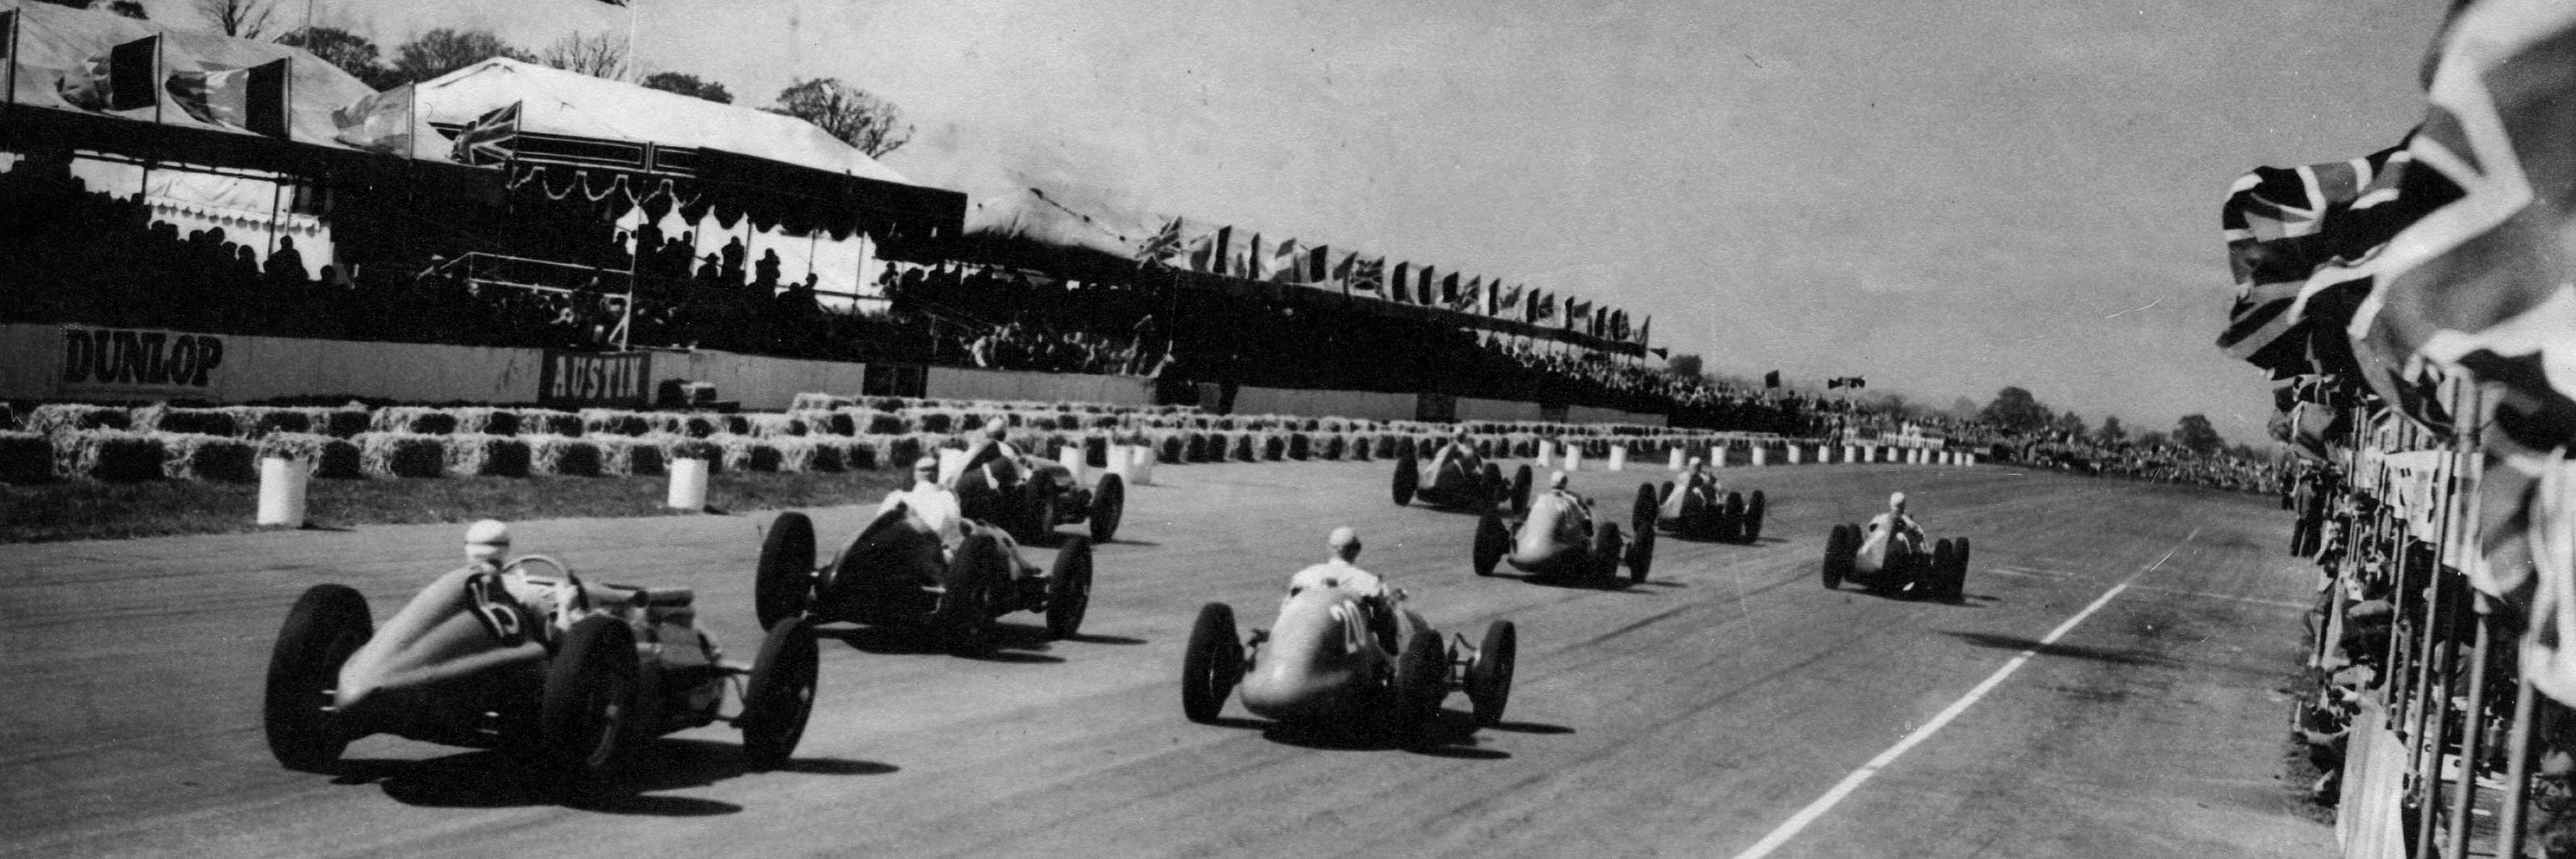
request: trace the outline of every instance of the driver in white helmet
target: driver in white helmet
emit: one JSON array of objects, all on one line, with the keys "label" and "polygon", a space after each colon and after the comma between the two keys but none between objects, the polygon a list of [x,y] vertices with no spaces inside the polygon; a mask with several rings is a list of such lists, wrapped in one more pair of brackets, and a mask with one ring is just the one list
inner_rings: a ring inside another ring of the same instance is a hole
[{"label": "driver in white helmet", "polygon": [[1909,551],[1919,549],[1924,536],[1918,522],[1907,514],[1907,494],[1901,491],[1890,494],[1888,511],[1875,517],[1868,523],[1865,540],[1888,538],[1900,540],[1899,544]]},{"label": "driver in white helmet", "polygon": [[507,638],[516,630],[542,642],[568,630],[574,618],[568,609],[577,604],[578,586],[571,581],[530,575],[529,566],[512,563],[510,530],[504,522],[489,519],[473,522],[466,531],[465,559],[484,585],[469,584],[469,602],[493,633]]},{"label": "driver in white helmet", "polygon": [[1555,530],[1552,538],[1558,543],[1583,544],[1590,540],[1589,526],[1590,522],[1589,505],[1585,499],[1567,488],[1569,481],[1568,475],[1562,470],[1551,472],[1548,483],[1548,492],[1531,499],[1529,515],[1531,519],[1539,519],[1545,511],[1554,511]]},{"label": "driver in white helmet", "polygon": [[1436,479],[1447,463],[1454,461],[1463,475],[1477,475],[1482,473],[1482,462],[1466,430],[1462,428],[1454,430],[1449,440],[1434,454],[1428,473]]},{"label": "driver in white helmet", "polygon": [[962,510],[955,492],[938,482],[939,460],[935,455],[925,455],[917,460],[913,467],[914,483],[908,488],[889,492],[876,511],[880,515],[900,504],[940,541],[944,558],[952,554],[964,538]]},{"label": "driver in white helmet", "polygon": [[1327,560],[1300,570],[1291,577],[1288,594],[1292,598],[1309,590],[1320,588],[1336,589],[1353,597],[1360,604],[1366,625],[1385,647],[1392,649],[1396,646],[1394,603],[1402,598],[1402,590],[1389,587],[1382,577],[1354,565],[1362,549],[1362,544],[1355,529],[1344,525],[1331,531],[1327,540],[1329,554]]}]

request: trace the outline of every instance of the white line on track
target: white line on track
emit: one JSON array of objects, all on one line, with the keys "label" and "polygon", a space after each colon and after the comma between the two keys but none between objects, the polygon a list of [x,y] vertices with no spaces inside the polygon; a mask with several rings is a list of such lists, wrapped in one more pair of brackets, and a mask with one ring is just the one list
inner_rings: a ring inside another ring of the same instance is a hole
[{"label": "white line on track", "polygon": [[2248,596],[2237,596],[2182,589],[2159,587],[2139,584],[2135,589],[2199,598],[2230,601],[2305,611],[2314,608],[2315,604]]},{"label": "white line on track", "polygon": [[2031,648],[2020,652],[1966,694],[1918,728],[1850,774],[1751,847],[1735,855],[1734,859],[1761,859],[1781,847],[1900,756],[1939,731],[2032,659],[2040,649],[2048,647],[2126,590],[2140,577],[2159,568],[2182,546],[2197,537],[2197,528],[2150,566],[2130,575],[2051,631]]}]

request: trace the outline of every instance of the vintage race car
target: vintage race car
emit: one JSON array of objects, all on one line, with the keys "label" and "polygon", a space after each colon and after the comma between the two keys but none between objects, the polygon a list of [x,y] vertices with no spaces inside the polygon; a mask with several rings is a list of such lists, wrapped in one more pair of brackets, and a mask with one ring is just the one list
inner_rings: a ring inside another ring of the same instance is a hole
[{"label": "vintage race car", "polygon": [[1473,570],[1480,576],[1491,576],[1503,562],[1534,577],[1617,582],[1619,565],[1626,563],[1631,583],[1644,581],[1651,567],[1655,541],[1656,500],[1653,487],[1640,484],[1630,512],[1633,543],[1623,536],[1617,523],[1594,521],[1591,504],[1577,497],[1572,505],[1533,504],[1525,517],[1513,519],[1491,510],[1480,517],[1472,550]]},{"label": "vintage race car", "polygon": [[1516,656],[1516,628],[1509,620],[1488,625],[1480,645],[1470,647],[1463,635],[1449,641],[1403,604],[1403,594],[1360,598],[1338,587],[1291,588],[1272,627],[1239,637],[1232,608],[1219,602],[1202,606],[1188,641],[1182,672],[1182,701],[1185,717],[1200,723],[1215,722],[1229,694],[1239,686],[1244,707],[1255,715],[1283,723],[1334,729],[1355,737],[1414,744],[1431,740],[1443,699],[1453,690],[1465,690],[1478,726],[1498,724],[1509,697]]},{"label": "vintage race car", "polygon": [[973,452],[942,451],[942,482],[954,489],[967,518],[999,526],[1021,542],[1035,544],[1049,540],[1056,526],[1068,524],[1086,525],[1092,542],[1103,543],[1113,540],[1123,519],[1124,481],[1117,473],[1104,473],[1090,490],[1080,487],[1071,471],[1061,463],[1012,453],[998,445]]},{"label": "vintage race car", "polygon": [[986,645],[991,620],[1022,609],[1043,614],[1049,635],[1063,639],[1077,634],[1086,613],[1092,585],[1092,550],[1085,538],[1072,537],[1062,544],[1051,567],[1043,571],[1022,559],[1009,535],[972,519],[964,523],[965,538],[949,558],[943,559],[941,538],[904,504],[896,503],[878,514],[829,560],[817,565],[815,529],[807,515],[790,511],[777,515],[764,539],[754,580],[755,613],[764,625],[808,613],[818,622],[852,621],[864,624],[926,626],[944,637],[952,647],[969,651]]},{"label": "vintage race car", "polygon": [[1698,474],[1679,485],[1671,481],[1664,482],[1658,496],[1660,500],[1654,525],[1663,532],[1686,538],[1750,543],[1759,541],[1768,499],[1763,491],[1755,490],[1748,496],[1741,492],[1727,489],[1712,477]]},{"label": "vintage race car", "polygon": [[1532,473],[1528,464],[1519,465],[1509,482],[1504,481],[1500,466],[1490,462],[1472,465],[1460,457],[1443,456],[1436,452],[1426,459],[1407,454],[1397,456],[1392,486],[1393,501],[1400,506],[1408,505],[1417,498],[1436,507],[1482,512],[1506,504],[1515,512],[1525,510],[1531,493]]},{"label": "vintage race car", "polygon": [[[745,756],[755,770],[773,767],[788,759],[805,729],[816,691],[819,657],[814,631],[799,617],[771,624],[755,661],[747,666],[729,660],[695,623],[692,591],[584,582],[563,562],[532,554],[500,565],[475,564],[441,575],[377,628],[365,599],[349,586],[322,583],[307,590],[290,609],[273,648],[266,680],[263,724],[270,749],[281,765],[315,771],[335,763],[353,740],[380,733],[447,745],[511,749],[536,765],[532,772],[561,787],[597,787],[613,779],[622,761],[641,740],[725,720],[742,731]],[[741,703],[730,718],[721,713],[728,688]]]},{"label": "vintage race car", "polygon": [[1844,581],[1860,584],[1868,589],[1919,598],[1955,600],[1962,596],[1971,548],[1968,538],[1935,540],[1928,551],[1915,540],[1883,528],[1846,523],[1831,528],[1824,552],[1821,578],[1826,589],[1836,589]]}]

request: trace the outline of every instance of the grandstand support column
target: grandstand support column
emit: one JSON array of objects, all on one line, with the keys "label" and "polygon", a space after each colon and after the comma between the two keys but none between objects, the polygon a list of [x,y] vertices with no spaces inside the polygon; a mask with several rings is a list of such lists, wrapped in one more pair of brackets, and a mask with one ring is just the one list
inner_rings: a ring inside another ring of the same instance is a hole
[{"label": "grandstand support column", "polygon": [[630,351],[637,296],[637,264],[642,254],[640,234],[630,240],[636,245],[629,254],[629,264],[626,281],[626,295],[617,332],[616,345],[619,352]]},{"label": "grandstand support column", "polygon": [[2470,822],[2475,793],[2477,764],[2482,758],[2483,723],[2489,715],[2485,706],[2488,661],[2492,635],[2488,602],[2481,595],[2472,595],[2476,599],[2475,632],[2469,662],[2467,685],[2467,708],[2462,715],[2463,735],[2461,742],[2459,780],[2453,787],[2448,818],[2451,827],[2443,856],[2466,857],[2471,827]]},{"label": "grandstand support column", "polygon": [[2427,571],[2430,587],[2425,596],[2425,634],[2419,658],[2408,737],[2413,753],[2409,760],[2417,777],[2411,780],[2419,793],[2414,810],[2417,824],[2412,856],[2428,856],[2434,830],[2434,810],[2439,807],[2440,764],[2447,724],[2447,713],[2453,678],[2446,667],[2456,656],[2456,648],[2447,636],[2436,634],[2443,602],[2444,579],[2438,561]]},{"label": "grandstand support column", "polygon": [[2518,857],[2522,855],[2523,829],[2528,791],[2531,730],[2536,704],[2536,690],[2527,680],[2518,678],[2516,700],[2507,740],[2507,771],[2499,815],[2498,844],[2493,856]]}]

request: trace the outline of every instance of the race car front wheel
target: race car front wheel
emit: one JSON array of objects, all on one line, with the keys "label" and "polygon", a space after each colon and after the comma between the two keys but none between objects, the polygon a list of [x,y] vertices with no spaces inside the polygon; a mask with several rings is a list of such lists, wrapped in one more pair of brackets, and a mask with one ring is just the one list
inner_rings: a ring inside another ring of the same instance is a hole
[{"label": "race car front wheel", "polygon": [[993,593],[1008,575],[1011,563],[999,541],[988,535],[969,535],[940,574],[941,595],[931,620],[950,648],[961,652],[977,650],[983,646],[992,616]]},{"label": "race car front wheel", "polygon": [[1090,542],[1075,536],[1062,547],[1051,569],[1046,589],[1045,621],[1050,636],[1059,639],[1072,638],[1077,634],[1086,613],[1092,585],[1093,560]]},{"label": "race car front wheel", "polygon": [[355,736],[330,711],[339,670],[346,659],[373,635],[369,606],[357,591],[344,585],[324,584],[311,587],[292,606],[275,642],[267,673],[264,698],[264,729],[271,752],[285,768],[312,771],[335,762]]},{"label": "race car front wheel", "polygon": [[1489,625],[1481,644],[1467,670],[1466,687],[1477,724],[1489,727],[1499,723],[1508,701],[1516,663],[1517,636],[1515,624],[1510,621],[1497,621]]},{"label": "race car front wheel", "polygon": [[1442,641],[1437,633],[1419,629],[1405,641],[1397,656],[1393,682],[1393,702],[1388,724],[1397,742],[1407,745],[1425,744],[1432,740],[1442,699],[1448,691],[1449,663]]},{"label": "race car front wheel", "polygon": [[1088,514],[1088,524],[1091,541],[1104,544],[1113,540],[1123,519],[1124,499],[1124,479],[1118,474],[1107,474],[1102,477],[1097,485]]},{"label": "race car front wheel", "polygon": [[1185,716],[1193,722],[1208,723],[1215,721],[1227,696],[1239,680],[1242,672],[1243,649],[1236,636],[1235,621],[1230,607],[1221,603],[1209,603],[1202,607],[1193,625],[1185,654],[1182,672],[1182,702]]},{"label": "race car front wheel", "polygon": [[1510,530],[1496,513],[1488,511],[1479,518],[1478,529],[1473,544],[1471,561],[1474,572],[1480,576],[1492,576],[1502,558],[1508,553],[1512,537]]},{"label": "race car front wheel", "polygon": [[569,787],[589,786],[612,777],[630,739],[629,722],[636,712],[639,665],[631,631],[622,620],[606,615],[592,615],[575,624],[550,662],[540,701],[538,749],[550,773]]},{"label": "race car front wheel", "polygon": [[1418,463],[1410,454],[1409,450],[1399,451],[1392,479],[1392,495],[1395,505],[1402,506],[1409,504],[1419,487],[1421,477]]},{"label": "race car front wheel", "polygon": [[763,629],[773,627],[782,620],[805,612],[815,597],[815,533],[810,519],[803,513],[783,512],[773,520],[763,542],[755,573],[754,603],[757,618]]},{"label": "race car front wheel", "polygon": [[747,767],[756,770],[773,769],[788,760],[806,728],[817,689],[819,670],[818,642],[810,619],[798,617],[782,620],[769,629],[743,690],[743,712],[735,722],[742,735]]}]

